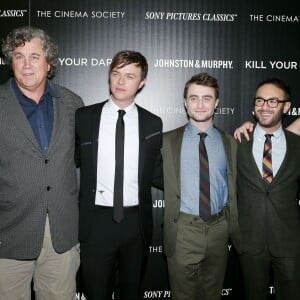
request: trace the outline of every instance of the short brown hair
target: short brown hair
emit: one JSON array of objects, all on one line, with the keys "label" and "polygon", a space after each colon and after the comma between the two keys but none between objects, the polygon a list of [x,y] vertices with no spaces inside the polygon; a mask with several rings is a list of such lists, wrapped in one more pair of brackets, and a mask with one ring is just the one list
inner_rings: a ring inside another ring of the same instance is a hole
[{"label": "short brown hair", "polygon": [[146,58],[140,53],[135,51],[127,50],[123,50],[117,53],[116,53],[112,60],[112,62],[109,69],[109,74],[111,73],[114,68],[120,68],[133,63],[140,67],[141,69],[142,80],[143,80],[147,77],[148,69],[148,64]]},{"label": "short brown hair", "polygon": [[184,89],[184,95],[183,93],[184,99],[186,99],[187,93],[187,91],[190,85],[193,84],[201,85],[213,88],[215,89],[215,95],[217,100],[219,96],[219,89],[217,81],[217,79],[213,77],[209,74],[205,72],[203,72],[198,74],[197,74],[192,77],[191,78],[191,79],[186,82]]}]

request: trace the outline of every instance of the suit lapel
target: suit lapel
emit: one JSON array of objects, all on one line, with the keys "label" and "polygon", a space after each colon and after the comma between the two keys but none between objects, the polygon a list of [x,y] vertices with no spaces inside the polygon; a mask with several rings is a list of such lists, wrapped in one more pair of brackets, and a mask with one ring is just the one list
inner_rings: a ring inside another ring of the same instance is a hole
[{"label": "suit lapel", "polygon": [[98,143],[99,131],[101,116],[102,111],[104,104],[108,101],[105,101],[100,104],[95,106],[94,110],[92,111],[91,120],[91,129],[90,127],[91,132],[92,150],[92,155],[94,170],[93,169],[96,179],[97,177],[97,171],[98,151]]},{"label": "suit lapel", "polygon": [[142,177],[143,169],[144,165],[145,155],[144,141],[146,136],[147,130],[147,126],[148,122],[147,117],[146,119],[143,112],[144,111],[140,109],[138,105],[135,106],[137,106],[138,114],[139,138],[139,153],[138,172],[138,178],[139,186],[141,186]]},{"label": "suit lapel", "polygon": [[284,132],[286,140],[286,152],[284,156],[283,160],[279,168],[270,185],[274,184],[275,183],[276,185],[277,178],[283,178],[283,175],[281,175],[281,172],[287,172],[285,171],[288,166],[288,162],[293,160],[290,159],[290,156],[291,157],[299,155],[299,153],[296,153],[292,154],[293,150],[293,148],[289,146],[293,144],[294,143],[290,142],[290,136],[288,135]]},{"label": "suit lapel", "polygon": [[137,109],[138,113],[139,138],[139,151],[138,172],[138,178],[139,186],[141,186],[143,180],[142,176],[145,166],[147,166],[147,161],[145,161],[146,154],[148,150],[146,140],[148,140],[152,135],[161,134],[161,131],[153,132],[153,125],[151,120],[145,110],[140,107],[136,104]]},{"label": "suit lapel", "polygon": [[65,124],[66,117],[65,117],[67,113],[65,105],[62,101],[58,98],[53,97],[53,128],[51,137],[49,147],[48,155],[50,156],[53,152],[59,148],[60,147],[56,147],[58,140],[63,132],[62,128],[64,128]]},{"label": "suit lapel", "polygon": [[262,186],[263,187],[267,186],[266,185],[263,179],[262,180],[261,172],[259,168],[256,163],[255,159],[252,152],[253,144],[253,133],[251,133],[250,136],[250,141],[244,141],[242,145],[238,145],[242,147],[243,147],[245,151],[242,159],[249,160],[253,167],[252,166],[251,171],[252,173],[248,175],[251,176],[251,174],[257,178],[258,178],[261,180],[259,181]]},{"label": "suit lapel", "polygon": [[228,174],[232,174],[233,173],[232,166],[233,166],[232,159],[233,159],[231,155],[232,155],[232,151],[231,146],[229,139],[228,139],[223,131],[216,127],[216,128],[219,132],[221,134],[222,142],[223,140],[224,149],[226,157],[227,171]]},{"label": "suit lapel", "polygon": [[23,135],[36,152],[40,155],[42,155],[40,148],[37,142],[31,127],[23,111],[21,106],[18,101],[14,93],[11,88],[11,85],[10,80],[7,84],[7,93],[4,93],[3,101],[1,101],[3,106],[5,106],[5,110],[1,109],[2,113],[5,111],[5,113],[10,120],[12,120],[12,124],[20,131],[24,134]]},{"label": "suit lapel", "polygon": [[163,160],[164,168],[166,168],[170,174],[169,179],[172,184],[172,188],[174,188],[175,192],[179,197],[180,193],[180,160],[181,162],[180,156],[182,144],[183,136],[185,130],[185,126],[183,126],[163,135]]},{"label": "suit lapel", "polygon": [[180,185],[181,187],[180,178],[180,160],[181,162],[180,156],[182,143],[185,126],[181,127],[176,130],[176,133],[171,141],[172,157],[173,161],[174,171],[177,183],[176,181],[176,183],[178,195],[180,194]]}]

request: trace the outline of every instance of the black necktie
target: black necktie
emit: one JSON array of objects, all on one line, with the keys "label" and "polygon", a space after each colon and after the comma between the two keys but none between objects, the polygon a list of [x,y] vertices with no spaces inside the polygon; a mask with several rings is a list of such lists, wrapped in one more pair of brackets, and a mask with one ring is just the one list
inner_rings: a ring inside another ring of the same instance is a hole
[{"label": "black necktie", "polygon": [[122,220],[124,215],[123,208],[123,188],[124,166],[124,122],[123,117],[126,111],[122,110],[118,110],[119,116],[116,124],[115,145],[115,169],[114,192],[114,200],[113,216],[113,220],[118,223]]},{"label": "black necktie", "polygon": [[266,139],[264,144],[263,159],[262,167],[263,171],[263,180],[268,184],[270,184],[271,183],[273,179],[272,162],[272,147],[271,136],[272,138],[273,134],[265,134]]},{"label": "black necktie", "polygon": [[204,141],[207,134],[203,132],[199,133],[200,137],[199,147],[199,151],[200,173],[200,186],[199,209],[199,213],[200,217],[204,220],[206,220],[210,217],[211,213],[210,200],[210,186],[209,169],[209,165],[207,153],[206,148]]}]

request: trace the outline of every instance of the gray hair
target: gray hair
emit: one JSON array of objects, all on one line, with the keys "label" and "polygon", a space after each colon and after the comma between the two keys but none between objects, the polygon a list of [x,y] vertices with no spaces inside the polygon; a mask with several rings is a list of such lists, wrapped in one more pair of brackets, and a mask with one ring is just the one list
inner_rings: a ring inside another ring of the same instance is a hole
[{"label": "gray hair", "polygon": [[33,38],[40,38],[45,57],[47,62],[50,66],[47,77],[50,78],[54,76],[58,62],[58,45],[44,30],[37,28],[26,26],[25,27],[17,28],[10,32],[7,36],[3,41],[2,46],[2,52],[4,56],[5,61],[12,70],[12,55],[14,50],[18,47],[24,46],[26,42],[30,42]]}]

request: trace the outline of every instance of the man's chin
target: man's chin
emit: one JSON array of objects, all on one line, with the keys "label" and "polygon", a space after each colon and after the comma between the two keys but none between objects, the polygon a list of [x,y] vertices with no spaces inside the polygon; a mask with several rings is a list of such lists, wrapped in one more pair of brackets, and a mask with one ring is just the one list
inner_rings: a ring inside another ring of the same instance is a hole
[{"label": "man's chin", "polygon": [[268,122],[264,122],[258,121],[259,125],[264,128],[268,129],[271,128],[278,127],[279,124],[280,126],[280,123]]}]

